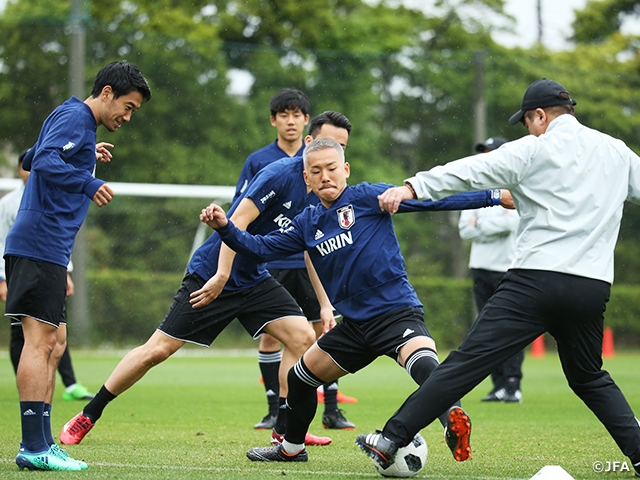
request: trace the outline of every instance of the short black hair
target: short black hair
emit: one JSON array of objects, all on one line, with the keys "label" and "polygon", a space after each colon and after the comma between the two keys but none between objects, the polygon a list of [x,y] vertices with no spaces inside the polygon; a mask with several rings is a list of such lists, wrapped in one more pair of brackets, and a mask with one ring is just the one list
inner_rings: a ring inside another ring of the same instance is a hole
[{"label": "short black hair", "polygon": [[117,61],[105,65],[98,73],[95,80],[91,94],[92,98],[97,98],[105,86],[111,86],[115,98],[125,95],[135,91],[139,92],[143,98],[143,103],[149,101],[151,97],[151,91],[149,85],[137,66],[126,61]]},{"label": "short black hair", "polygon": [[328,124],[340,128],[346,129],[349,134],[351,135],[352,125],[346,116],[336,111],[328,110],[316,116],[311,120],[309,125],[308,134],[315,138],[315,137],[319,132],[324,124]]},{"label": "short black hair", "polygon": [[29,151],[29,149],[28,149],[21,152],[18,157],[18,167],[21,167],[23,162],[24,158]]},{"label": "short black hair", "polygon": [[270,108],[271,116],[275,117],[277,113],[281,113],[290,110],[294,111],[299,110],[306,115],[310,113],[310,102],[307,96],[302,92],[298,90],[290,88],[284,88],[273,96],[270,102]]}]

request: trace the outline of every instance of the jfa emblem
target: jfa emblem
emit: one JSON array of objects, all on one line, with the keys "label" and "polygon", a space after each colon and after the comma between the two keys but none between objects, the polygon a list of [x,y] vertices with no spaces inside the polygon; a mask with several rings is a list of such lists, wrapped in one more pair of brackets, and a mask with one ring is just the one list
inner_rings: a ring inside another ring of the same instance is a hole
[{"label": "jfa emblem", "polygon": [[337,210],[337,213],[340,227],[344,229],[350,229],[355,222],[355,217],[354,210],[352,205],[348,205]]}]

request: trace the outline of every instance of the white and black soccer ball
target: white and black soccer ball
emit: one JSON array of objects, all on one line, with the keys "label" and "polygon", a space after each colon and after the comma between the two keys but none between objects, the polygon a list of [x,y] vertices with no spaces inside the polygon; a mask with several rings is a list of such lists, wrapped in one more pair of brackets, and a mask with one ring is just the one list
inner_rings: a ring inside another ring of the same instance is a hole
[{"label": "white and black soccer ball", "polygon": [[390,466],[384,469],[374,461],[373,463],[380,474],[385,477],[406,478],[414,476],[422,470],[426,463],[428,455],[428,448],[425,439],[418,432],[410,444],[404,447],[399,448],[394,461]]}]

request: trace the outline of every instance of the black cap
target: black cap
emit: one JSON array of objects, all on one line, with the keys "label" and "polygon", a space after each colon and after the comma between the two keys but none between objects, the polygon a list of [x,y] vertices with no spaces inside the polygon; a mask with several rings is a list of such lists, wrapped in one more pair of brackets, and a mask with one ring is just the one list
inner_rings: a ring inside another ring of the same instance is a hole
[{"label": "black cap", "polygon": [[492,151],[498,148],[503,144],[507,143],[507,140],[501,137],[489,137],[485,142],[476,144],[475,149],[478,152],[485,152]]},{"label": "black cap", "polygon": [[534,110],[537,108],[544,108],[561,105],[575,105],[578,103],[571,98],[562,98],[561,94],[564,93],[567,97],[570,95],[565,88],[557,82],[544,78],[531,84],[527,89],[523,97],[520,110],[510,117],[509,124],[514,125],[521,121],[526,111]]}]

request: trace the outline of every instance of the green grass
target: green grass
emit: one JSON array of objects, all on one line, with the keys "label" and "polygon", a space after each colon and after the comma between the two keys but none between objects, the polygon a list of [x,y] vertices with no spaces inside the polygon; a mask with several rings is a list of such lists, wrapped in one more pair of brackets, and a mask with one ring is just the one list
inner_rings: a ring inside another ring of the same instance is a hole
[{"label": "green grass", "polygon": [[[287,477],[297,479],[381,478],[353,442],[357,434],[378,429],[415,387],[407,374],[390,360],[384,357],[360,373],[341,379],[341,390],[360,399],[358,405],[343,405],[349,419],[357,424],[356,431],[330,431],[322,429],[319,414],[309,430],[317,434],[330,434],[334,441],[329,447],[309,447],[310,461],[302,464],[256,464],[246,460],[245,451],[250,447],[268,445],[269,433],[251,428],[267,411],[254,352],[243,356],[222,356],[213,351],[189,350],[187,355],[175,357],[155,368],[140,382],[110,405],[96,427],[81,445],[67,447],[72,456],[86,460],[90,466],[88,471],[63,473],[66,478],[117,479],[184,479],[215,478],[271,479]],[[454,461],[442,438],[442,428],[438,422],[422,431],[429,447],[428,465],[416,478],[445,479],[528,479],[545,465],[560,465],[576,479],[633,478],[633,473],[593,473],[593,462],[627,461],[599,422],[568,388],[555,355],[549,353],[545,359],[526,358],[524,365],[523,404],[481,404],[480,399],[491,387],[487,380],[463,399],[463,405],[473,419],[472,460],[462,463]],[[20,436],[17,393],[9,360],[5,354],[0,359],[0,479],[13,479],[54,474],[26,473],[18,470],[14,462]],[[73,356],[78,378],[94,391],[100,387],[120,358],[122,354],[75,351]],[[639,353],[618,353],[617,357],[606,361],[605,365],[625,393],[635,412],[640,411]],[[54,401],[53,422],[56,437],[63,424],[83,407],[84,402],[65,402],[61,400],[62,388],[58,387]]]}]

